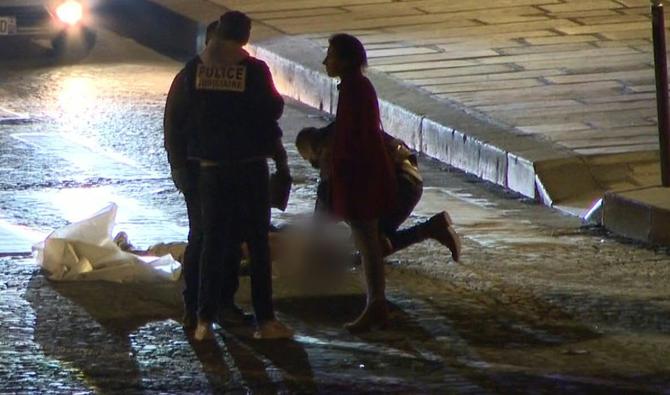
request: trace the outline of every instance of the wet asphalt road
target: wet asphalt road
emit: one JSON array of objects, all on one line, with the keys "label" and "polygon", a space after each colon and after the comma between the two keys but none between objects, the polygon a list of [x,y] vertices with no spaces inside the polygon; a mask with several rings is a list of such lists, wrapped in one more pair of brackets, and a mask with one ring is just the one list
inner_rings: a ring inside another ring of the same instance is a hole
[{"label": "wet asphalt road", "polygon": [[[670,393],[670,257],[667,250],[646,248],[610,238],[596,229],[583,228],[574,220],[426,160],[422,161],[427,188],[411,223],[444,209],[449,210],[465,240],[463,264],[453,264],[443,248],[430,241],[393,256],[389,266],[389,297],[393,305],[393,328],[359,337],[346,334],[340,326],[357,315],[364,302],[359,272],[349,270],[336,279],[275,278],[276,307],[281,318],[297,329],[294,341],[257,342],[244,327],[222,330],[215,345],[197,346],[180,330],[179,284],[125,285],[102,283],[55,284],[46,280],[32,259],[19,256],[53,229],[91,214],[112,200],[120,206],[117,230],[126,230],[135,244],[144,247],[156,242],[185,239],[186,230],[185,208],[171,183],[162,146],[161,124],[165,93],[180,64],[104,29],[92,54],[80,64],[52,65],[39,46],[3,48],[8,55],[0,65],[0,255],[0,350],[0,393],[189,393],[212,392],[257,393]],[[283,122],[295,183],[288,212],[274,214],[274,222],[288,222],[312,208],[316,173],[299,159],[291,143],[299,127],[324,124],[322,115],[293,103],[288,106]],[[247,278],[243,280],[239,303],[248,304]]]}]

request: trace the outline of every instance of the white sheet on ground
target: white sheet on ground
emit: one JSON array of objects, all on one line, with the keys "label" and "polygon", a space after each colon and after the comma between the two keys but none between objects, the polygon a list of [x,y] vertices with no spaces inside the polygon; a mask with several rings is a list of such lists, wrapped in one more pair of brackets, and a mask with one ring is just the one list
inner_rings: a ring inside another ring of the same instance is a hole
[{"label": "white sheet on ground", "polygon": [[37,253],[36,260],[47,273],[50,280],[60,281],[100,280],[125,283],[143,282],[176,281],[181,273],[181,265],[169,255],[161,257],[142,257],[121,250],[113,241],[112,234],[118,207],[113,203],[91,217],[56,230],[49,235],[44,241],[32,247]]}]

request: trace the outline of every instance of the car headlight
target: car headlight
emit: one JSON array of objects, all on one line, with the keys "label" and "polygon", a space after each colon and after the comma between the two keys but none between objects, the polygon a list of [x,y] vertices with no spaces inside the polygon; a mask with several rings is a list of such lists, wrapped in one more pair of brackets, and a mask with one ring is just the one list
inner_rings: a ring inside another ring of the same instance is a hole
[{"label": "car headlight", "polygon": [[68,25],[74,25],[80,22],[84,15],[83,5],[79,1],[73,0],[66,0],[56,8],[56,14],[59,19],[64,23]]}]

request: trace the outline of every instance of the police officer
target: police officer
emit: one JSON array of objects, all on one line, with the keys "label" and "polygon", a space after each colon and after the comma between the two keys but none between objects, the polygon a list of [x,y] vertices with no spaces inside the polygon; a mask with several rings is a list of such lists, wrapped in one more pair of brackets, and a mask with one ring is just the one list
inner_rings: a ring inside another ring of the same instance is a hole
[{"label": "police officer", "polygon": [[269,69],[265,63],[250,56],[243,48],[250,36],[251,20],[242,12],[232,11],[221,16],[213,37],[201,55],[188,62],[183,71],[183,87],[190,119],[194,122],[188,137],[188,156],[198,162],[198,188],[201,206],[203,238],[200,266],[196,339],[201,340],[213,337],[212,326],[220,308],[232,305],[239,283],[238,275],[241,256],[240,244],[246,242],[249,250],[252,299],[258,329],[254,336],[260,338],[284,338],[292,336],[292,330],[275,319],[273,304],[268,234],[270,223],[270,209],[268,185],[269,175],[267,159],[273,157],[279,174],[290,177],[286,154],[281,142],[281,130],[276,122],[282,116],[284,101],[276,90]]},{"label": "police officer", "polygon": [[[199,264],[203,237],[202,230],[200,197],[198,191],[198,183],[199,163],[188,156],[189,134],[195,126],[193,118],[189,118],[187,90],[184,85],[186,73],[184,68],[178,74],[173,81],[167,98],[164,117],[164,144],[168,157],[173,181],[178,190],[184,194],[189,224],[188,243],[181,259],[185,284],[183,293],[184,309],[183,325],[187,329],[194,329],[197,321],[198,294],[199,284]],[[205,43],[208,44],[215,32],[219,21],[214,21],[207,26]],[[239,315],[243,315],[243,311],[235,306],[235,310]]]}]

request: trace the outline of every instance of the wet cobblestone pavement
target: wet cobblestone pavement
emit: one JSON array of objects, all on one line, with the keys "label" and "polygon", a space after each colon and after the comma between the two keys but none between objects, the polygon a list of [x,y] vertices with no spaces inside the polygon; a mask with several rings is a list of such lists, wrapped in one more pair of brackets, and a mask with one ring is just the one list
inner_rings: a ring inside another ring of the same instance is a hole
[{"label": "wet cobblestone pavement", "polygon": [[[254,341],[248,328],[220,329],[215,343],[195,345],[181,329],[180,284],[53,283],[47,280],[31,258],[18,256],[52,229],[89,215],[112,200],[120,205],[117,229],[126,230],[136,245],[185,239],[186,221],[182,200],[168,179],[161,134],[162,109],[168,84],[179,66],[127,40],[102,31],[100,44],[86,63],[72,66],[0,67],[0,106],[25,116],[0,119],[0,277],[0,393],[346,393],[670,393],[670,256],[667,250],[643,247],[608,237],[597,229],[581,227],[577,221],[425,160],[422,164],[428,188],[410,223],[447,208],[465,240],[463,264],[452,264],[444,249],[429,241],[391,257],[387,273],[394,326],[389,330],[355,337],[342,330],[342,324],[355,317],[364,302],[359,272],[345,272],[337,281],[280,277],[275,280],[275,298],[280,317],[297,330],[294,341]],[[297,157],[291,143],[299,127],[324,123],[317,113],[291,104],[283,121],[295,182],[291,204],[286,213],[275,213],[274,222],[288,222],[311,209],[316,173]],[[243,277],[239,303],[248,307],[248,279]]]}]

